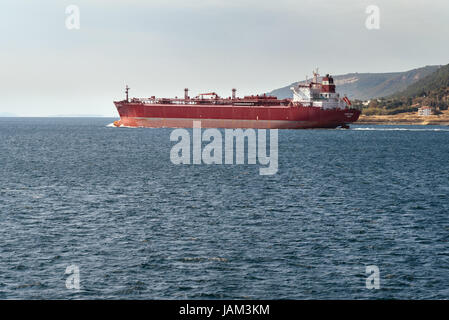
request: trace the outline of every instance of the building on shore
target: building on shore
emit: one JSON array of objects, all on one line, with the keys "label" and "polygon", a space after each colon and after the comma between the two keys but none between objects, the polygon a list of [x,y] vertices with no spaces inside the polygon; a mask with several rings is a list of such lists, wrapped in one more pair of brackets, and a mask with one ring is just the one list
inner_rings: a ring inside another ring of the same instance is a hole
[{"label": "building on shore", "polygon": [[423,106],[418,109],[418,115],[421,116],[428,116],[433,115],[433,111],[431,107],[427,106]]}]

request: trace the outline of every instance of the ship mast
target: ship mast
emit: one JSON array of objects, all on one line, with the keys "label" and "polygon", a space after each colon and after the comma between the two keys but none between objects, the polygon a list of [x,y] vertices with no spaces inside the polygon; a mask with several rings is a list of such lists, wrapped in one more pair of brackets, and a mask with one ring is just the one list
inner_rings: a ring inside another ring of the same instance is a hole
[{"label": "ship mast", "polygon": [[318,74],[319,76],[318,69],[319,71],[318,67],[313,71],[314,79],[313,77],[313,82],[316,83],[318,82]]},{"label": "ship mast", "polygon": [[126,97],[126,101],[129,102],[128,93],[130,88],[129,88],[127,84],[125,88]]}]

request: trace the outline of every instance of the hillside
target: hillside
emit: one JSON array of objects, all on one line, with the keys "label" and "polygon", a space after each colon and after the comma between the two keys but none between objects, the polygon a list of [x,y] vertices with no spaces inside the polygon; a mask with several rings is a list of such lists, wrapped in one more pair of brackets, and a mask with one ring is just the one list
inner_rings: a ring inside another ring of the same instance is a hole
[{"label": "hillside", "polygon": [[379,99],[371,101],[368,106],[363,112],[366,115],[389,115],[407,112],[413,112],[417,111],[419,107],[426,106],[432,107],[434,113],[438,114],[443,110],[447,110],[449,106],[449,64],[439,68],[438,70],[415,82],[403,90],[392,95]]},{"label": "hillside", "polygon": [[[346,94],[351,99],[366,100],[379,97],[389,96],[399,91],[405,90],[410,85],[422,79],[436,71],[440,66],[427,66],[420,68],[411,70],[404,72],[382,73],[351,73],[343,75],[338,75],[334,76],[334,80],[337,86],[337,91],[342,94]],[[290,87],[298,84],[298,82],[286,86],[272,91],[267,94],[276,96],[279,98],[290,98],[292,94],[291,93]]]},{"label": "hillside", "polygon": [[402,97],[413,98],[425,96],[438,96],[442,97],[446,92],[449,87],[449,64],[440,68],[433,73],[422,79],[412,84],[402,91],[395,93],[392,97],[398,98]]}]

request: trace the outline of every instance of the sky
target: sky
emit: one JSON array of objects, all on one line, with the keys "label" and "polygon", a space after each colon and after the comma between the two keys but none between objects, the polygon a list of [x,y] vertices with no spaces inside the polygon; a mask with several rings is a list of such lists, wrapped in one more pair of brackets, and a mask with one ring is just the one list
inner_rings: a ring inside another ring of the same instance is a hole
[{"label": "sky", "polygon": [[[166,97],[183,96],[184,88],[189,87],[191,95],[213,91],[229,97],[234,86],[239,96],[267,92],[305,78],[318,66],[321,73],[342,74],[353,72],[387,72],[404,71],[428,65],[449,64],[449,0],[422,1],[416,0],[275,0],[82,0],[2,0],[0,7],[0,91],[1,95],[0,114],[10,113],[20,116],[96,115],[118,117],[112,101],[124,99],[125,84],[131,86],[130,97]],[[379,9],[379,29],[368,29],[366,7],[376,5]],[[65,9],[72,4],[79,8],[79,29],[67,29],[66,20],[72,16]]]}]

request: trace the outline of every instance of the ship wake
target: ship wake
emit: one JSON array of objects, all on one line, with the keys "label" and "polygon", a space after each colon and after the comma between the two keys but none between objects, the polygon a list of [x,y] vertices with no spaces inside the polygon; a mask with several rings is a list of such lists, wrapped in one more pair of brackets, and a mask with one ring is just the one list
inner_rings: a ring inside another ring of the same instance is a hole
[{"label": "ship wake", "polygon": [[449,132],[449,129],[441,128],[401,128],[397,127],[393,128],[380,128],[369,127],[365,128],[351,128],[351,130],[358,131],[402,131],[429,132],[440,132],[438,131],[445,132]]}]

